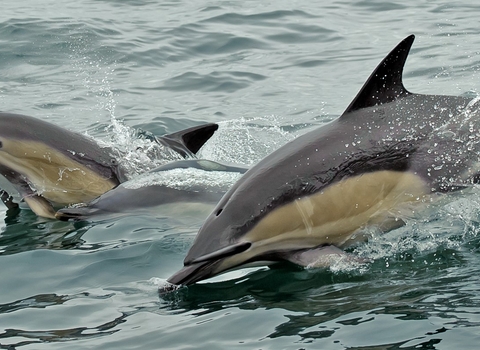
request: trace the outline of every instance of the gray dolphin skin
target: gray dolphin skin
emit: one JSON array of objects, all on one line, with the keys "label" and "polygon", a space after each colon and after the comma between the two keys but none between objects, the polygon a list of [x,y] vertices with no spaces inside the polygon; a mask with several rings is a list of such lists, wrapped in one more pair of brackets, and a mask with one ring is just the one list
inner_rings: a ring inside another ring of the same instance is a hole
[{"label": "gray dolphin skin", "polygon": [[[127,180],[123,170],[113,157],[111,149],[101,147],[92,140],[82,135],[38,119],[18,114],[0,113],[0,172],[15,188],[20,194],[22,198],[37,215],[50,218],[55,218],[55,207],[90,201]],[[196,153],[203,143],[210,138],[219,126],[215,124],[206,124],[161,137],[156,140],[185,156]],[[3,200],[7,207],[11,207],[11,200]],[[9,198],[5,193],[2,197]]]},{"label": "gray dolphin skin", "polygon": [[[226,172],[230,174],[244,174],[248,168],[238,165],[227,165],[212,161],[197,159],[188,159],[169,163],[150,171],[122,184],[100,196],[86,205],[75,206],[61,209],[56,213],[56,218],[63,220],[86,220],[94,217],[136,212],[165,204],[178,203],[189,203],[216,204],[225,193],[233,182],[221,185],[217,178],[210,179],[210,184],[202,183],[202,179],[206,178],[207,172]],[[187,180],[187,184],[182,185],[180,180],[173,178],[173,182],[168,179],[169,171],[173,171],[183,169],[180,175],[183,180]],[[195,181],[189,181],[188,177],[193,174],[198,175],[199,179]],[[189,174],[187,169],[196,169],[201,171]],[[237,179],[239,175],[232,178]]]},{"label": "gray dolphin skin", "polygon": [[343,253],[341,249],[365,237],[360,236],[362,229],[374,226],[385,231],[399,226],[416,205],[428,205],[438,193],[454,191],[478,181],[478,141],[470,140],[472,125],[478,130],[478,115],[469,115],[470,109],[477,100],[461,97],[415,94],[406,90],[402,81],[403,68],[414,39],[413,34],[398,44],[376,68],[344,113],[336,120],[297,138],[269,155],[245,173],[219,202],[201,228],[184,260],[184,267],[167,280],[174,285],[187,285],[251,263],[260,262],[290,261],[303,266],[323,266],[331,262],[330,258]]}]

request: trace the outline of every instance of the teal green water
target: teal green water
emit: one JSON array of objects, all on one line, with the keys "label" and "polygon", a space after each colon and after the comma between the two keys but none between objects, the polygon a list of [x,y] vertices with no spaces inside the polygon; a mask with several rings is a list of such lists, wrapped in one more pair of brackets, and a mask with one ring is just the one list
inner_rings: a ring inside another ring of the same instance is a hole
[{"label": "teal green water", "polygon": [[[342,1],[322,2],[300,1],[153,1],[143,0],[3,1],[0,18],[0,110],[34,116],[91,136],[102,143],[115,147],[133,175],[170,159],[140,136],[143,130],[159,135],[203,122],[219,122],[221,129],[200,153],[207,159],[251,164],[294,137],[341,114],[379,61],[402,39],[413,32],[417,37],[405,70],[405,84],[410,91],[435,94],[475,95],[479,88],[480,51],[479,6],[467,1]],[[86,223],[65,223],[39,218],[26,209],[12,219],[1,208],[0,241],[0,349],[473,349],[480,343],[480,219],[478,191],[472,193],[453,196],[394,231],[353,248],[353,252],[374,261],[362,266],[336,266],[323,270],[307,270],[288,265],[273,268],[243,269],[167,295],[160,295],[157,288],[181,266],[184,257],[210,207],[171,207]]]}]

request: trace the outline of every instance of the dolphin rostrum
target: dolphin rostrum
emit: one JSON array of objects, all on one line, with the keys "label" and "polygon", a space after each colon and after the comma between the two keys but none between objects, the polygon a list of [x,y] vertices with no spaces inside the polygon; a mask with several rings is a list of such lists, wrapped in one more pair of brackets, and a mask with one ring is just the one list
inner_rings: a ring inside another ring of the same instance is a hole
[{"label": "dolphin rostrum", "polygon": [[472,123],[476,123],[474,130],[478,130],[478,115],[475,121],[468,112],[476,101],[462,97],[414,94],[406,90],[402,81],[403,68],[414,39],[413,34],[398,44],[376,68],[352,102],[338,119],[295,139],[266,157],[244,174],[219,202],[199,231],[184,261],[184,267],[169,278],[169,282],[176,285],[188,285],[237,267],[256,262],[290,261],[303,266],[325,266],[333,256],[343,253],[340,249],[362,238],[360,234],[363,228],[373,226],[385,231],[400,226],[407,210],[411,212],[413,206],[432,200],[433,194],[453,191],[478,181],[480,168],[476,154],[480,147],[471,140]]},{"label": "dolphin rostrum", "polygon": [[[34,118],[18,114],[0,113],[0,172],[15,188],[20,194],[22,198],[37,215],[52,218],[56,217],[54,207],[90,201],[127,180],[123,169],[117,164],[111,149],[101,147],[88,137],[72,132],[50,123]],[[196,153],[203,143],[210,138],[219,126],[215,124],[206,124],[187,129],[164,137],[156,138],[158,142],[175,150],[183,156],[188,156]],[[8,194],[2,197],[9,198]]]},{"label": "dolphin rostrum", "polygon": [[198,203],[215,205],[232,184],[237,180],[240,175],[246,172],[247,168],[239,165],[228,165],[204,159],[188,159],[168,163],[121,184],[115,188],[105,193],[87,204],[82,204],[60,209],[56,214],[56,218],[63,220],[85,220],[93,217],[137,212],[141,210],[147,210],[164,204],[179,203]]}]

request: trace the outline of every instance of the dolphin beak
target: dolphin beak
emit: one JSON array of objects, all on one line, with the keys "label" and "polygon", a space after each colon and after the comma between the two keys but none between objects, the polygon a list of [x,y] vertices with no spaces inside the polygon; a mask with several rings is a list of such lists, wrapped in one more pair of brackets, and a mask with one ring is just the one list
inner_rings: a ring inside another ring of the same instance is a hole
[{"label": "dolphin beak", "polygon": [[185,266],[180,270],[167,279],[168,282],[175,285],[187,285],[192,284],[196,282],[210,277],[214,275],[216,268],[222,260],[217,260],[213,261],[205,261],[197,263],[192,264]]},{"label": "dolphin beak", "polygon": [[248,242],[237,242],[211,253],[205,254],[196,258],[190,258],[187,256],[184,267],[173,275],[167,280],[170,283],[177,285],[185,285],[192,284],[196,282],[213,276],[223,271],[229,270],[232,267],[238,265],[238,263],[231,265],[228,262],[225,266],[225,260],[233,257],[246,251],[251,247],[252,243]]}]

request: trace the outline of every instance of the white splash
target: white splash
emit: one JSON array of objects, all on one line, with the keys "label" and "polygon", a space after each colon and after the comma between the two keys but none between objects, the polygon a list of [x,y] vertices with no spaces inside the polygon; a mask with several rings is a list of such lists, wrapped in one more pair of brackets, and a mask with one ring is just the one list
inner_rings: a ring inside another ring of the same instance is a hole
[{"label": "white splash", "polygon": [[241,174],[236,172],[214,171],[206,171],[194,168],[182,168],[178,169],[174,169],[158,172],[151,172],[143,174],[123,184],[126,189],[137,189],[149,186],[164,186],[176,189],[196,191],[200,190],[205,191],[225,191],[235,183],[240,178]]},{"label": "white splash", "polygon": [[152,285],[156,287],[159,291],[164,292],[172,292],[181,288],[181,286],[172,284],[170,283],[165,279],[156,277],[152,277],[148,282]]},{"label": "white splash", "polygon": [[250,165],[257,162],[264,157],[289,141],[295,138],[295,134],[283,130],[278,117],[273,116],[268,116],[252,118],[242,118],[219,122],[219,128],[212,137],[199,152],[199,158],[203,158],[221,162]]},{"label": "white splash", "polygon": [[131,178],[144,173],[155,168],[172,161],[183,159],[179,154],[169,148],[162,145],[154,140],[139,136],[137,130],[126,125],[122,122],[112,116],[111,123],[106,129],[111,138],[106,141],[100,141],[101,145],[111,148],[115,153],[114,155],[120,165],[126,172],[128,177]]}]

